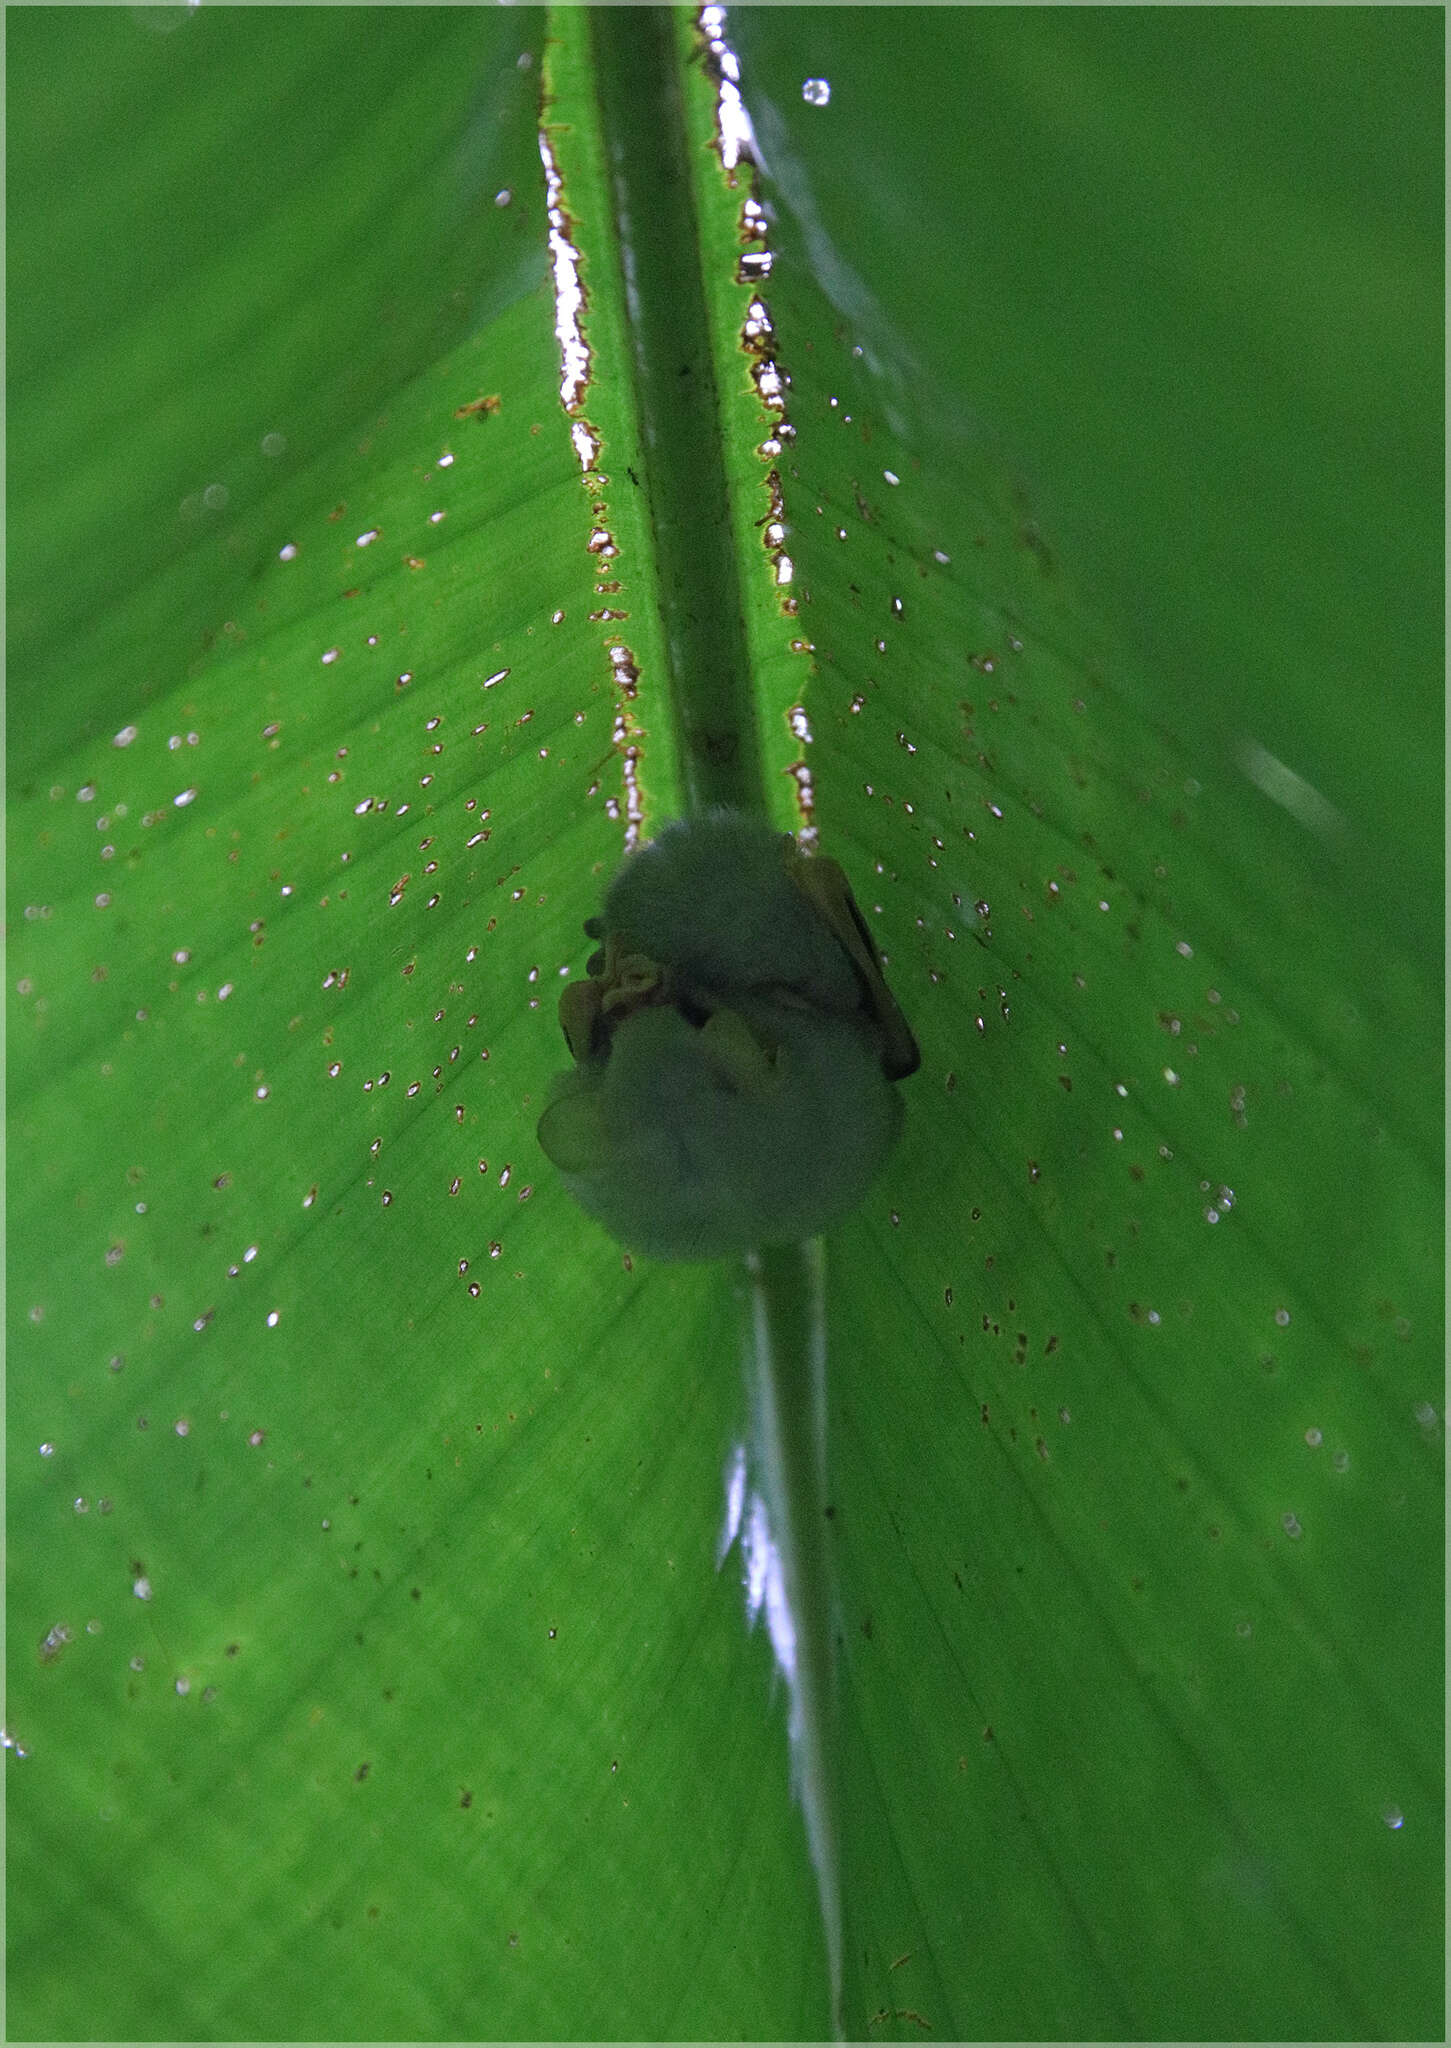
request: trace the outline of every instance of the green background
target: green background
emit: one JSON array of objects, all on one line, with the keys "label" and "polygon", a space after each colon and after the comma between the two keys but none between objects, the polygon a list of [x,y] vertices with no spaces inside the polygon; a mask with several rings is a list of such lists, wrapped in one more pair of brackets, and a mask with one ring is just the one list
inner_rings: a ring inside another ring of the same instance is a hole
[{"label": "green background", "polygon": [[[1358,856],[1339,879],[1431,955],[1440,943],[1443,755],[1437,743],[1405,744],[1400,719],[1428,738],[1441,721],[1442,458],[1443,17],[1438,9],[979,8],[962,22],[936,9],[745,8],[733,16],[769,162],[781,122],[819,220],[899,333],[951,394],[943,426],[984,438],[1029,486],[1039,518],[1082,589],[1144,659],[1144,707],[1191,740],[1196,757],[1232,765],[1247,736],[1293,767],[1353,822]],[[828,106],[803,106],[796,85],[811,74],[830,79]]]},{"label": "green background", "polygon": [[[9,16],[9,2031],[14,2038],[819,2036],[830,2022],[820,1921],[769,1650],[718,1550],[721,1472],[742,1425],[736,1276],[631,1263],[570,1209],[532,1138],[559,1046],[552,1010],[638,798],[649,831],[679,804],[644,507],[620,476],[640,455],[583,17],[507,10],[13,10]],[[768,297],[795,435],[774,458],[742,343],[736,192],[699,155],[697,201],[769,802],[845,863],[924,1050],[898,1158],[827,1250],[845,2028],[867,2038],[1424,2037],[1441,2033],[1441,1408],[1439,387],[1441,20],[1432,10],[759,10],[734,17],[775,215]],[[536,127],[543,64],[572,231],[585,256],[604,491],[581,478],[560,404]],[[1244,773],[1252,742],[1332,807],[1287,809]],[[757,535],[774,466],[788,528],[790,613]],[[607,650],[627,633],[640,682],[622,697]],[[619,558],[589,551],[600,502]]]}]

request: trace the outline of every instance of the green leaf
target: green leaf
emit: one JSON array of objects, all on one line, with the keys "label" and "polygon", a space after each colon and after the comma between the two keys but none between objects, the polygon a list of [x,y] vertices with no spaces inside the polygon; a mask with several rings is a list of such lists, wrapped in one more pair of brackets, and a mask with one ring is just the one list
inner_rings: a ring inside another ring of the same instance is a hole
[{"label": "green leaf", "polygon": [[[713,77],[687,20],[636,11],[210,10],[12,10],[11,89],[9,2031],[18,2038],[697,2037],[939,2037],[1430,2037],[1440,2032],[1441,1156],[1423,1104],[1440,1046],[1438,873],[1429,846],[1437,539],[1424,515],[1441,234],[1424,183],[1439,150],[1428,18],[1409,10],[1282,14],[749,10],[732,19],[769,178],[720,170]],[[533,1135],[563,1050],[553,1009],[624,846],[720,797],[813,832],[848,871],[922,1053],[900,1150],[860,1213],[816,1251],[715,1268],[630,1262],[571,1203]],[[723,1474],[768,1503],[803,1659],[792,1695],[721,1547]],[[588,382],[561,381],[554,266],[578,251]],[[1364,668],[1401,596],[1397,654],[1384,717],[1366,716]],[[1093,623],[1042,535],[1062,525],[1102,597]],[[981,421],[1027,451],[1055,520],[1036,513]],[[1270,449],[1299,494],[1237,485],[1247,444]],[[1204,495],[1183,516],[1187,415]],[[813,1389],[826,1346],[825,1497]],[[1126,364],[1150,364],[1125,434]],[[696,407],[660,396],[685,363]]]}]

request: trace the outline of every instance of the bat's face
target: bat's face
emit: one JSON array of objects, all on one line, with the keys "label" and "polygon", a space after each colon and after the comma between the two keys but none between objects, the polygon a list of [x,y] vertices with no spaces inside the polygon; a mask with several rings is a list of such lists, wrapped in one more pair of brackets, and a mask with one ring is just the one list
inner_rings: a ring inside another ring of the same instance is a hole
[{"label": "bat's face", "polygon": [[560,998],[560,1021],[575,1067],[559,1081],[538,1128],[541,1144],[578,1200],[620,1240],[657,1258],[707,1258],[814,1235],[855,1205],[884,1161],[899,1128],[901,1105],[892,1084],[918,1067],[916,1041],[885,984],[879,957],[841,869],[833,861],[802,857],[791,837],[735,812],[714,812],[673,826],[623,866],[607,890],[603,914],[585,929],[603,944]]}]

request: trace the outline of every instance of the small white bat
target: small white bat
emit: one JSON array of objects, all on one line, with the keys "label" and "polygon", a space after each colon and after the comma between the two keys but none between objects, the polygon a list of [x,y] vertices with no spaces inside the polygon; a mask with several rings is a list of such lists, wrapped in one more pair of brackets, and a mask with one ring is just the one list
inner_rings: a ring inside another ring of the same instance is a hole
[{"label": "small white bat", "polygon": [[622,1243],[659,1260],[701,1260],[809,1237],[832,1224],[859,1202],[896,1141],[903,1109],[893,1083],[917,1070],[917,1045],[883,978],[881,961],[839,865],[801,855],[793,838],[743,814],[720,810],[667,826],[653,843],[628,858],[608,887],[602,916],[585,927],[603,945],[560,998],[560,1023],[575,1066],[557,1080],[538,1127],[539,1141],[577,1201]]}]

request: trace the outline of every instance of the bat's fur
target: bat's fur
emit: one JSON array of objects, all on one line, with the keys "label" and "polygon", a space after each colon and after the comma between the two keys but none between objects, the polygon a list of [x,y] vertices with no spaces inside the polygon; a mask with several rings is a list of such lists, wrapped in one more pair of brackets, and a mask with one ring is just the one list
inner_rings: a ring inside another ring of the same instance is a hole
[{"label": "bat's fur", "polygon": [[[803,862],[791,838],[739,813],[714,812],[668,827],[612,879],[598,925],[607,943],[571,999],[577,1066],[559,1078],[539,1127],[540,1141],[580,1205],[630,1248],[660,1259],[706,1259],[815,1235],[857,1205],[891,1150],[901,1122],[901,1101],[884,1068],[882,1034],[869,979],[796,877]],[[634,979],[627,988],[611,982],[615,962],[628,960]],[[880,999],[897,1016],[882,983]],[[581,1015],[594,1025],[581,1037]]]}]

